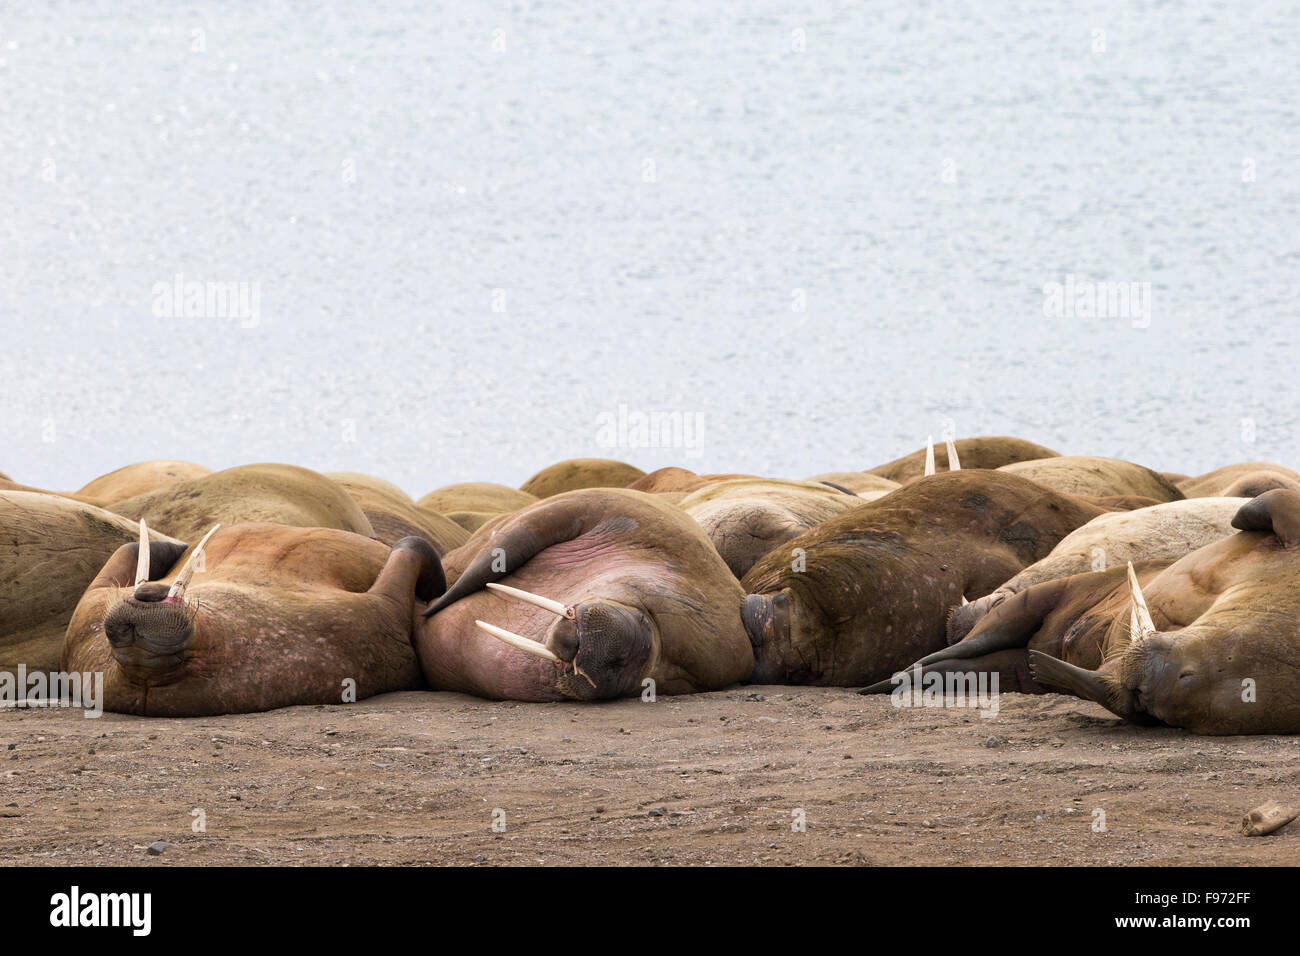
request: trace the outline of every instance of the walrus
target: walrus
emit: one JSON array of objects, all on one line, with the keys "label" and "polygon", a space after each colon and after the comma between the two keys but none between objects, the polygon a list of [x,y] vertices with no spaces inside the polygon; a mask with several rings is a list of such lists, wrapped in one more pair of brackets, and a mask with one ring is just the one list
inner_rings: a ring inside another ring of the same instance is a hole
[{"label": "walrus", "polygon": [[900,487],[900,483],[868,472],[829,472],[809,477],[804,481],[825,483],[831,486],[845,489],[868,498],[879,497]]},{"label": "walrus", "polygon": [[174,482],[151,492],[112,503],[106,509],[133,520],[145,519],[151,527],[182,541],[194,541],[214,523],[271,522],[292,526],[333,528],[372,537],[375,531],[361,509],[341,486],[315,471],[285,464],[256,464],[235,467],[201,477]]},{"label": "walrus", "polygon": [[[955,445],[960,466],[967,469],[995,469],[1011,463],[1055,457],[1060,454],[1044,446],[1021,439],[1007,436],[981,436],[955,440]],[[871,473],[901,483],[924,475],[928,457],[934,462],[936,470],[953,470],[949,460],[947,444],[940,446],[923,448],[888,463],[867,470]]]},{"label": "walrus", "polygon": [[749,676],[753,654],[740,617],[741,587],[700,527],[678,508],[649,495],[623,489],[585,489],[549,497],[500,522],[491,533],[446,556],[447,574],[455,583],[425,610],[416,625],[416,645],[427,682],[435,689],[462,691],[487,698],[537,701],[606,699],[642,693],[677,694],[722,688]]},{"label": "walrus", "polygon": [[1179,500],[1185,497],[1179,489],[1157,472],[1140,465],[1118,459],[1093,456],[1058,456],[1039,460],[1019,462],[1002,466],[998,469],[1033,481],[1064,494],[1095,497],[1114,496],[1138,496],[1160,502]]},{"label": "walrus", "polygon": [[[1030,662],[1030,651],[1042,652],[1090,670],[1100,667],[1119,635],[1114,629],[1118,621],[1127,626],[1131,597],[1129,574],[1148,583],[1173,563],[1173,558],[1115,565],[1100,571],[1087,571],[1034,584],[1012,595],[979,620],[963,640],[932,653],[903,669],[912,684],[923,686],[930,674],[998,674],[997,692],[1047,693],[1058,689],[1037,683]],[[860,694],[892,693],[897,684],[893,675],[861,690]]]},{"label": "walrus", "polygon": [[559,462],[541,470],[522,484],[519,489],[540,499],[568,491],[598,487],[626,487],[645,475],[644,471],[632,465],[619,461],[596,458],[580,458]]},{"label": "walrus", "polygon": [[700,475],[688,469],[677,467],[665,467],[649,473],[626,486],[631,490],[652,493],[691,493],[719,481],[758,477],[753,475],[735,474],[722,474]]},{"label": "walrus", "polygon": [[1244,502],[1243,498],[1202,498],[1162,503],[1135,511],[1121,511],[1101,515],[1069,534],[1043,559],[1029,566],[988,594],[954,610],[949,618],[947,631],[949,644],[964,637],[981,617],[1009,597],[1039,583],[1127,562],[1163,560],[1167,563],[1233,533],[1232,521]]},{"label": "walrus", "polygon": [[1204,474],[1178,482],[1177,486],[1187,498],[1195,498],[1212,496],[1252,498],[1275,488],[1286,488],[1300,491],[1300,473],[1281,465],[1265,462],[1247,462],[1225,466]]},{"label": "walrus", "polygon": [[212,469],[188,461],[157,460],[137,463],[120,468],[92,480],[69,496],[104,507],[129,498],[151,492],[178,481],[200,478],[212,473]]},{"label": "walrus", "polygon": [[1046,556],[1063,537],[1105,511],[1095,503],[1052,491],[1026,479],[1000,471],[964,470],[941,473],[913,482],[874,502],[867,502],[779,546],[755,564],[740,583],[748,593],[741,613],[756,652],[752,682],[852,686],[873,683],[944,644],[947,613],[967,595],[984,595],[1028,565]]},{"label": "walrus", "polygon": [[503,485],[487,482],[466,482],[445,486],[430,492],[416,502],[419,507],[433,510],[445,515],[455,512],[468,512],[492,514],[513,513],[538,501],[537,497],[526,492]]},{"label": "walrus", "polygon": [[1240,532],[1180,558],[1148,583],[1133,581],[1131,608],[1127,621],[1121,613],[1107,633],[1108,642],[1102,664],[1093,670],[1032,650],[1029,655],[1030,673],[1039,684],[1064,688],[1133,722],[1158,722],[1206,735],[1300,733],[1300,491],[1274,488],[1245,503],[1233,520]]},{"label": "walrus", "polygon": [[737,579],[742,578],[758,559],[780,544],[815,526],[864,503],[856,494],[818,483],[751,479],[738,479],[714,483],[687,496],[677,505],[701,526]]},{"label": "walrus", "polygon": [[463,545],[469,539],[469,532],[457,523],[431,509],[421,508],[401,489],[385,480],[366,475],[336,472],[325,475],[341,486],[361,509],[373,529],[375,538],[390,547],[403,538],[411,536],[423,537],[431,543],[440,556]]},{"label": "walrus", "polygon": [[201,716],[262,711],[291,705],[339,703],[389,691],[417,689],[423,684],[410,633],[416,604],[440,595],[444,583],[438,558],[429,542],[411,536],[391,548],[355,533],[326,528],[301,528],[269,523],[246,523],[210,532],[192,548],[169,542],[153,542],[146,552],[137,544],[123,545],[109,558],[78,604],[69,625],[62,658],[62,671],[104,673],[104,708],[110,711],[153,716]]},{"label": "walrus", "polygon": [[[80,597],[106,561],[121,546],[138,538],[138,527],[126,519],[96,507],[56,495],[17,491],[0,492],[0,671],[14,672],[22,664],[29,672],[57,670],[65,632]],[[151,539],[181,547],[179,542],[154,533]]]}]

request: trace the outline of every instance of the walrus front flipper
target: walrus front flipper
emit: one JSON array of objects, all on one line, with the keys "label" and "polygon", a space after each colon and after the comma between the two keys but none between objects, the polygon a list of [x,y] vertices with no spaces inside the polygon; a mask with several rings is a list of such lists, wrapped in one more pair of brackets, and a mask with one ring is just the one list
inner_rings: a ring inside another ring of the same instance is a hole
[{"label": "walrus front flipper", "polygon": [[423,603],[434,599],[446,592],[446,583],[442,565],[436,550],[425,538],[413,535],[402,538],[394,544],[389,557],[368,593],[390,593],[404,597],[409,595],[413,587],[416,597]]},{"label": "walrus front flipper", "polygon": [[1276,535],[1284,548],[1290,549],[1300,544],[1300,492],[1288,489],[1274,489],[1256,497],[1241,507],[1231,521],[1233,527],[1243,531],[1259,531],[1270,532]]},{"label": "walrus front flipper", "polygon": [[620,500],[612,494],[603,502],[608,507],[594,507],[592,490],[574,499],[574,492],[563,493],[524,510],[505,520],[484,540],[478,553],[469,563],[454,585],[433,602],[422,616],[429,617],[461,598],[485,588],[487,583],[497,581],[517,571],[535,555],[556,544],[574,539],[588,532],[607,518],[617,516]]}]

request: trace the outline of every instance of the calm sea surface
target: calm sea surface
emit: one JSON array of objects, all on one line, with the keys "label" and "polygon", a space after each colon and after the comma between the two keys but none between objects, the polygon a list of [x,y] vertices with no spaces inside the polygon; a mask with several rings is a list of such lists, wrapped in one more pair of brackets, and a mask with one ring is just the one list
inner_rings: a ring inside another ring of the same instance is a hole
[{"label": "calm sea surface", "polygon": [[[1018,434],[1066,452],[1113,455],[1192,474],[1238,459],[1300,464],[1300,14],[1296,4],[1055,2],[720,4],[651,1],[623,11],[595,3],[221,3],[186,5],[91,1],[0,4],[0,470],[27,484],[70,489],[127,462],[166,456],[218,467],[263,460],[382,474],[416,495],[460,479],[518,483],[550,461],[581,455],[794,477],[872,466],[918,447],[928,434]],[[1045,285],[1137,282],[1124,315],[1045,314]],[[242,283],[251,308],[241,318],[166,301],[177,276],[184,282]],[[669,415],[668,447],[639,447],[638,416]]]}]

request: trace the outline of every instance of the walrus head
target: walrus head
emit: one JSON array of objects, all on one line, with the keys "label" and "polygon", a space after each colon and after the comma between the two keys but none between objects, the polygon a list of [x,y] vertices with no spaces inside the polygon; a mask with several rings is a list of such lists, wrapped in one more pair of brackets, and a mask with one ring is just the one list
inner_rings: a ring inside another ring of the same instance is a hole
[{"label": "walrus head", "polygon": [[483,621],[474,622],[479,628],[505,642],[534,655],[555,662],[561,671],[555,684],[562,694],[576,699],[591,700],[622,696],[635,689],[659,641],[656,627],[644,610],[612,600],[598,599],[568,605],[513,587],[489,581],[485,586],[502,594],[543,608],[556,616],[543,642],[535,641]]},{"label": "walrus head", "polygon": [[1291,732],[1298,701],[1293,689],[1298,676],[1295,664],[1260,656],[1268,642],[1250,629],[1259,622],[1257,614],[1228,609],[1207,615],[1191,625],[1171,633],[1156,630],[1130,562],[1129,571],[1131,606],[1129,622],[1116,621],[1111,628],[1128,628],[1127,640],[1121,639],[1097,671],[1086,670],[1036,651],[1029,651],[1030,669],[1037,681],[1067,689],[1134,723],[1162,723],[1204,735]]}]

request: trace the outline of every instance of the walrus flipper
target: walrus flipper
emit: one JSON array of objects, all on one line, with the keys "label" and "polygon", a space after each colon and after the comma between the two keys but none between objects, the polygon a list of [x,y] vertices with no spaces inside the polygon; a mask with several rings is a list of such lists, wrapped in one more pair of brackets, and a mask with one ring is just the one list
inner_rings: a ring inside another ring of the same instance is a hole
[{"label": "walrus flipper", "polygon": [[1288,489],[1274,489],[1258,496],[1241,507],[1232,520],[1232,526],[1238,530],[1271,532],[1277,536],[1283,547],[1289,550],[1300,544],[1300,492]]},{"label": "walrus flipper", "polygon": [[[418,567],[418,573],[414,582],[415,596],[423,603],[434,599],[446,592],[446,579],[438,553],[431,543],[422,536],[411,535],[398,540],[393,546],[388,560],[371,587],[370,592],[386,591],[395,584],[395,576],[402,572],[398,569],[407,561],[413,559]],[[401,582],[397,589],[409,595],[411,583]]]},{"label": "walrus flipper", "polygon": [[466,567],[454,585],[433,602],[422,616],[429,617],[458,600],[482,589],[490,582],[498,581],[517,571],[534,556],[549,547],[581,536],[603,521],[618,502],[611,496],[609,503],[612,508],[594,508],[591,493],[574,499],[569,492],[522,511],[501,524],[483,543],[479,552]]}]

